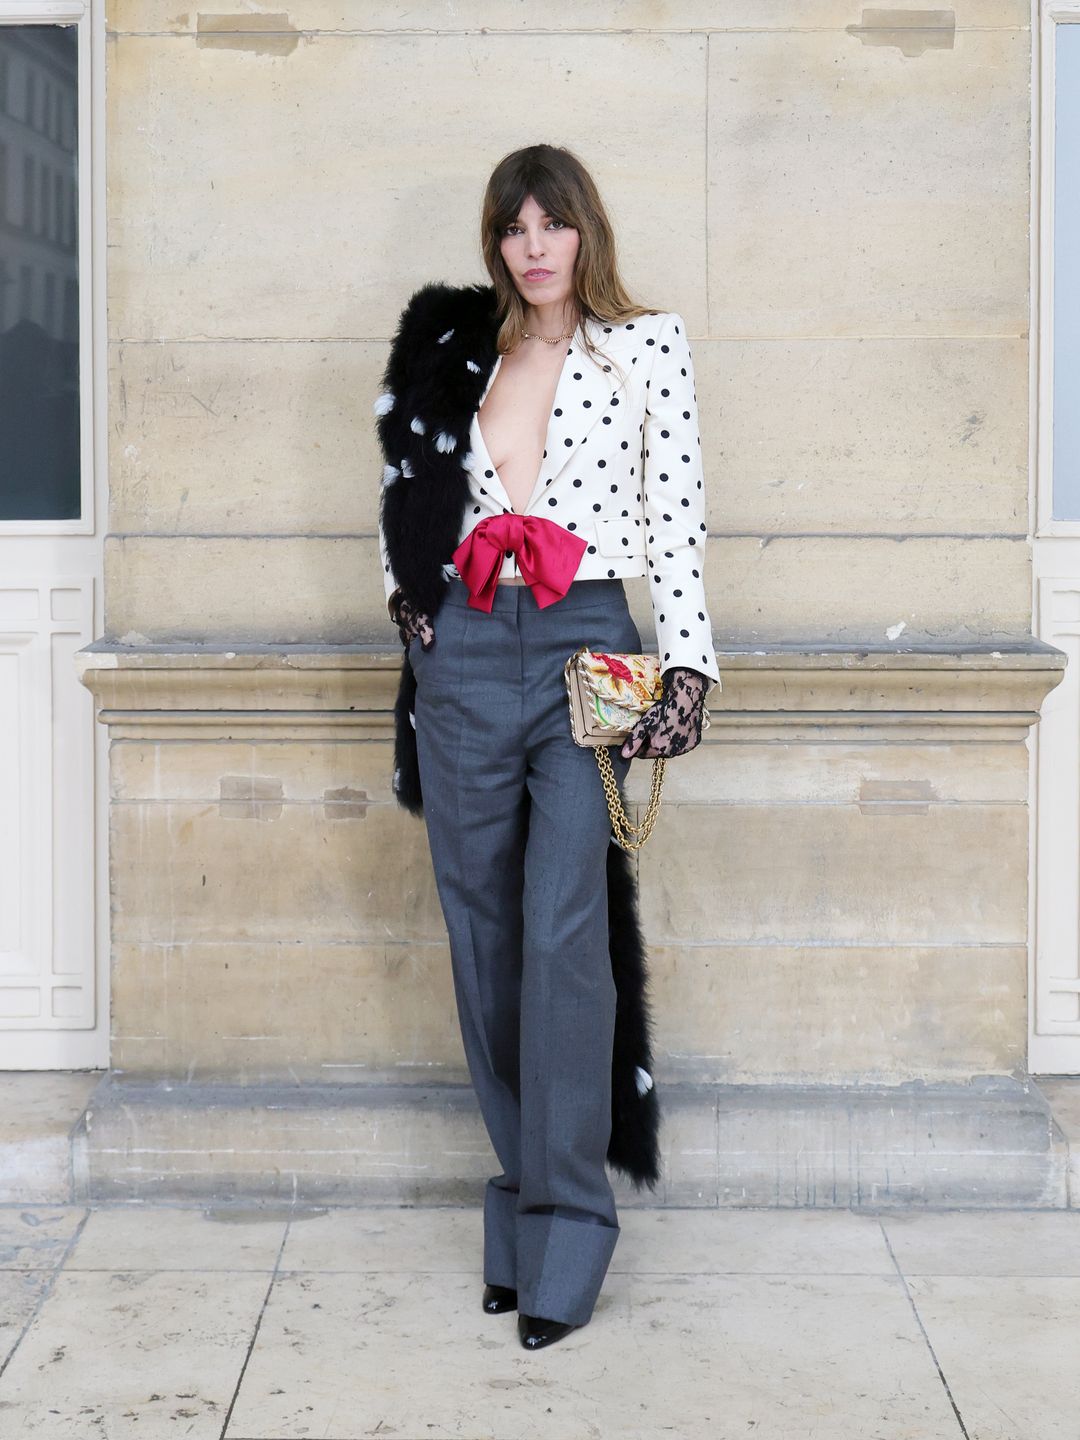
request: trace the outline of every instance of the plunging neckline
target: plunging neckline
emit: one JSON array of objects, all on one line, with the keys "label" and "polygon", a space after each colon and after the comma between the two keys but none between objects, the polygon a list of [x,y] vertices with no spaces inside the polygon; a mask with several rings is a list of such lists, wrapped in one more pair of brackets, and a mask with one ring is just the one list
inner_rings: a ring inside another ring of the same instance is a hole
[{"label": "plunging neckline", "polygon": [[508,490],[492,457],[481,427],[480,410],[492,388],[502,363],[503,355],[498,354],[490,376],[475,410],[473,420],[475,430],[488,465],[502,490],[512,513],[520,515],[528,514],[540,486],[549,448],[554,413],[569,358],[582,328],[582,321],[576,325],[559,370],[551,406],[548,415],[545,436],[544,450],[524,510],[519,511],[514,506]]}]

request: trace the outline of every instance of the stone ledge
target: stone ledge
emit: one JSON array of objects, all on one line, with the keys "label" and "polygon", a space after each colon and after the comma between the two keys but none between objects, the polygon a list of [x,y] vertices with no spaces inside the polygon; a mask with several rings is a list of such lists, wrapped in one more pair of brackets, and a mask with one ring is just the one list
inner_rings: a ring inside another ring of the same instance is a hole
[{"label": "stone ledge", "polygon": [[[712,722],[705,743],[767,739],[850,740],[854,730],[860,738],[889,740],[901,728],[905,740],[948,736],[949,742],[982,739],[1023,741],[1047,694],[1063,677],[1067,654],[1030,636],[1014,641],[897,647],[820,644],[722,647],[717,650],[724,686],[709,697]],[[99,701],[99,717],[115,738],[198,739],[280,737],[303,739],[389,739],[401,660],[401,648],[374,643],[340,646],[278,645],[146,645],[135,648],[100,639],[77,653],[78,676]]]},{"label": "stone ledge", "polygon": [[[988,1075],[968,1084],[836,1087],[816,1086],[665,1085],[662,1090],[662,1183],[656,1194],[639,1192],[612,1175],[618,1201],[623,1206],[1069,1208],[1069,1141],[1041,1090],[1030,1079]],[[86,1202],[268,1200],[327,1203],[478,1204],[486,1178],[498,1170],[471,1087],[456,1085],[227,1085],[158,1081],[111,1075],[94,1092],[75,1138],[76,1199]]]}]

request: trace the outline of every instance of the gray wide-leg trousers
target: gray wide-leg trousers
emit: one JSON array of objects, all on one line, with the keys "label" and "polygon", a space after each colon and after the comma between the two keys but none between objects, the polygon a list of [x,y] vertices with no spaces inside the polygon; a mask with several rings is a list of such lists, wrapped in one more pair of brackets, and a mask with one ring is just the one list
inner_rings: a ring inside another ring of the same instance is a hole
[{"label": "gray wide-leg trousers", "polygon": [[[490,614],[468,606],[468,587],[454,577],[434,621],[436,641],[427,653],[414,638],[408,649],[417,682],[415,713],[418,759],[431,856],[449,939],[458,1017],[471,1080],[502,1173],[487,1181],[484,1205],[484,1281],[517,1289],[519,1312],[576,1324],[589,1321],[620,1231],[605,1162],[611,1124],[611,1070],[616,997],[609,949],[606,868],[610,820],[595,755],[573,741],[562,665],[577,646],[616,651],[639,651],[642,643],[619,578],[574,581],[561,601],[540,609],[528,586],[499,585]],[[630,765],[613,746],[610,753],[620,786]]]}]

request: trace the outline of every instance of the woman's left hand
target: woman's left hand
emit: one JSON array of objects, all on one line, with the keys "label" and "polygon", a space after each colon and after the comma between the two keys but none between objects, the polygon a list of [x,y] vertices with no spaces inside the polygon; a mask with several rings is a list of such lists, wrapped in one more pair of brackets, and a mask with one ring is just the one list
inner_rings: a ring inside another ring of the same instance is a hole
[{"label": "woman's left hand", "polygon": [[674,667],[662,673],[663,695],[637,721],[624,741],[619,754],[624,758],[668,758],[686,753],[699,743],[702,735],[704,699],[710,684],[709,678],[692,668]]}]

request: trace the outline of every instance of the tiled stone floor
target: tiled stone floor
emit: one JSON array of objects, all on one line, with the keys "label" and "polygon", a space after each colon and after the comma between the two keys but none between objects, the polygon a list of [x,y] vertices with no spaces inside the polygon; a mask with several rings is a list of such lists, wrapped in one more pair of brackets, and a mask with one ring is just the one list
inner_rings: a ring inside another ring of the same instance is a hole
[{"label": "tiled stone floor", "polygon": [[622,1232],[592,1322],[557,1344],[530,1355],[518,1345],[515,1314],[488,1316],[481,1311],[480,1210],[375,1208],[311,1211],[0,1205],[0,1437],[4,1440],[294,1440],[747,1440],[1076,1440],[1080,1435],[1080,1213],[1052,1211],[950,1212],[622,1210]]}]

